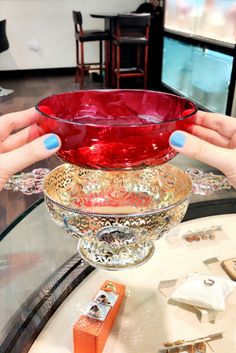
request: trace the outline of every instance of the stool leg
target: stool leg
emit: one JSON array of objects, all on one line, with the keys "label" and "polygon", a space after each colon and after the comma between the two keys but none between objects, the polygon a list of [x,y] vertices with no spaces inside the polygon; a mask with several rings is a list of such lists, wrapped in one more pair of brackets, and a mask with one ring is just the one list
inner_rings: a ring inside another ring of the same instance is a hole
[{"label": "stool leg", "polygon": [[140,54],[141,56],[140,51],[140,46],[138,46],[137,49],[137,60],[136,58],[137,62],[137,67],[139,70],[140,66],[140,60],[141,62],[140,58]]},{"label": "stool leg", "polygon": [[144,89],[147,89],[147,77],[148,61],[148,46],[149,45],[145,46],[145,51],[144,66]]},{"label": "stool leg", "polygon": [[83,42],[80,42],[81,56],[81,62],[80,77],[80,89],[83,89],[84,83],[84,46]]},{"label": "stool leg", "polygon": [[115,47],[115,46],[112,42],[112,69],[111,67],[112,71],[111,69],[112,81],[111,79],[112,88],[116,87],[115,86],[115,82],[116,70],[115,72],[116,62]]},{"label": "stool leg", "polygon": [[117,83],[116,86],[118,90],[120,87],[120,46],[117,46],[116,51],[116,57],[117,59],[116,72]]},{"label": "stool leg", "polygon": [[99,43],[99,67],[100,75],[102,75],[103,58],[103,51],[102,40],[100,40]]},{"label": "stool leg", "polygon": [[109,78],[110,74],[109,69],[110,65],[109,60],[110,62],[110,53],[109,46],[110,44],[108,40],[106,40],[105,43],[105,86],[108,87],[110,79],[109,81]]},{"label": "stool leg", "polygon": [[79,81],[79,47],[78,40],[76,40],[76,72],[75,79],[75,83],[78,83]]}]

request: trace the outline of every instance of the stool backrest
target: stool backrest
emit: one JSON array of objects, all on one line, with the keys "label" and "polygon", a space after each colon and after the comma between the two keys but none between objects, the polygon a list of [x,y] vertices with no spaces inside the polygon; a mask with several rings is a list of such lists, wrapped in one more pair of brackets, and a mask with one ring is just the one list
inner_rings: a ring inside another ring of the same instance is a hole
[{"label": "stool backrest", "polygon": [[138,28],[146,27],[150,22],[150,14],[119,14],[117,17],[117,25],[121,27],[140,27]]},{"label": "stool backrest", "polygon": [[121,14],[117,16],[116,29],[117,29],[116,36],[118,37],[127,36],[125,35],[137,37],[140,36],[144,36],[148,39],[149,34],[150,22],[150,14]]},{"label": "stool backrest", "polygon": [[82,14],[80,11],[74,11],[73,9],[72,14],[75,27],[75,31],[78,33],[80,32],[82,33],[83,32],[82,23],[83,25]]},{"label": "stool backrest", "polygon": [[9,44],[6,33],[6,20],[1,20],[0,23],[0,52],[2,52],[8,49],[9,48]]}]

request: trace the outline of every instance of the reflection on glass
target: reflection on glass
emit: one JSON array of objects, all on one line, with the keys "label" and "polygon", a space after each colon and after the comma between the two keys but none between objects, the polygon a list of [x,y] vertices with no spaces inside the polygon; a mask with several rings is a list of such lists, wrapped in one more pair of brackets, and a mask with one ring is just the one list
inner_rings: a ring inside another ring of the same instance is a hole
[{"label": "reflection on glass", "polygon": [[196,46],[184,44],[177,40],[165,38],[164,43],[163,73],[162,77],[162,81],[170,87],[185,96],[188,96],[207,109],[216,112],[225,113],[229,86],[232,68],[233,58],[232,56]]},{"label": "reflection on glass", "polygon": [[181,31],[193,33],[194,31],[194,22],[192,21],[191,14],[193,11],[196,4],[196,0],[166,0],[165,17],[165,26],[166,28],[175,29]]},{"label": "reflection on glass", "polygon": [[193,51],[193,65],[191,75],[191,97],[205,107],[212,111],[223,113],[225,113],[227,101],[228,90],[232,68],[233,57],[214,51],[197,47],[195,47]]},{"label": "reflection on glass", "polygon": [[236,5],[235,0],[175,0],[166,0],[166,7],[165,28],[173,29],[217,40],[231,43],[235,43],[236,39]]},{"label": "reflection on glass", "polygon": [[163,67],[162,76],[162,81],[172,88],[176,90],[184,95],[189,95],[190,91],[190,77],[192,61],[193,53],[193,46],[189,45],[173,39],[165,38],[164,39]]},{"label": "reflection on glass", "polygon": [[12,326],[12,321],[16,312],[22,308],[25,314],[30,314],[24,303],[35,291],[61,267],[64,262],[69,260],[76,252],[77,243],[74,239],[67,236],[65,230],[56,226],[51,220],[50,216],[46,210],[44,203],[34,209],[14,227],[8,233],[1,241],[0,254],[0,305],[1,309],[0,330],[0,342]]}]

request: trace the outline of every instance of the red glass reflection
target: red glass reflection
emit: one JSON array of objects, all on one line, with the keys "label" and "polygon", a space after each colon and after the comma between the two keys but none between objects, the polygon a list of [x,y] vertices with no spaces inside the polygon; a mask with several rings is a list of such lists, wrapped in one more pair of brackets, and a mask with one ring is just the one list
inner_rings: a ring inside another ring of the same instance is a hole
[{"label": "red glass reflection", "polygon": [[40,113],[39,124],[45,133],[52,132],[60,136],[62,142],[62,146],[58,154],[63,160],[83,167],[99,169],[128,169],[161,164],[174,157],[176,153],[168,143],[169,137],[173,131],[177,130],[191,131],[191,127],[195,121],[197,108],[191,101],[174,95],[159,92],[140,90],[90,90],[86,91],[70,92],[48,97],[39,102],[36,108]]}]

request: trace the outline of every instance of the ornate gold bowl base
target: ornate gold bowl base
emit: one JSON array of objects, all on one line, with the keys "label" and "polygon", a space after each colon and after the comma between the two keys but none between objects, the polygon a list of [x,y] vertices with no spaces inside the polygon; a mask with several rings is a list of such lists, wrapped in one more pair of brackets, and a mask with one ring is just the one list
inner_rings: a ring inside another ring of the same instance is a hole
[{"label": "ornate gold bowl base", "polygon": [[152,255],[154,251],[154,240],[158,239],[182,220],[187,209],[192,188],[191,182],[187,174],[175,167],[168,164],[138,170],[122,171],[106,171],[85,169],[67,164],[63,164],[52,171],[45,177],[43,186],[47,208],[56,224],[64,226],[69,234],[79,239],[78,250],[84,259],[94,266],[109,270],[116,270],[128,268],[140,265],[147,261]]}]

